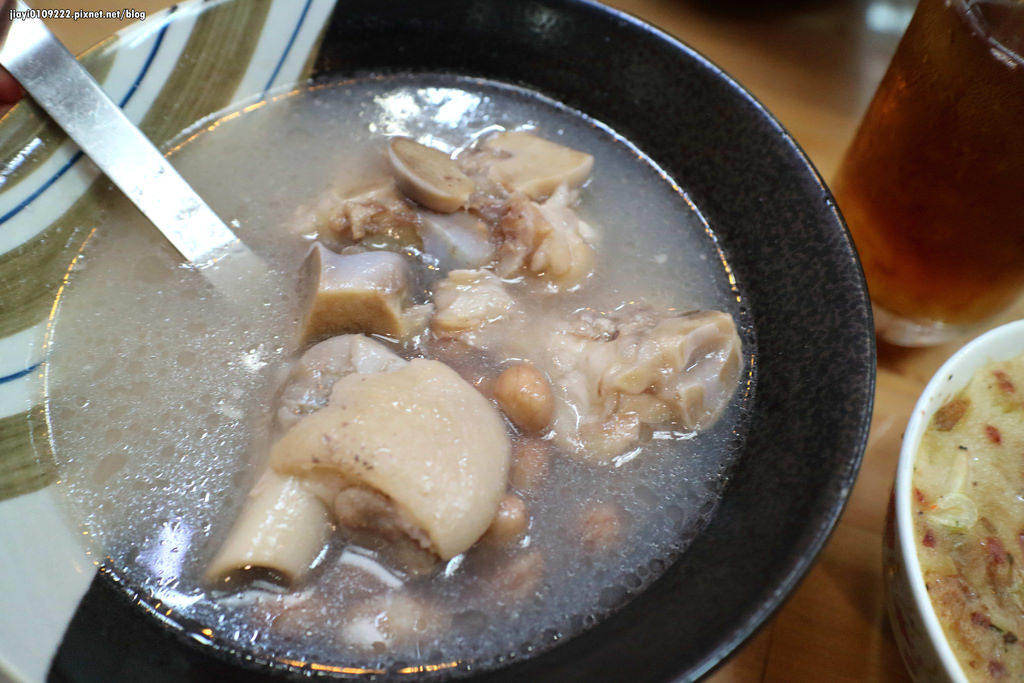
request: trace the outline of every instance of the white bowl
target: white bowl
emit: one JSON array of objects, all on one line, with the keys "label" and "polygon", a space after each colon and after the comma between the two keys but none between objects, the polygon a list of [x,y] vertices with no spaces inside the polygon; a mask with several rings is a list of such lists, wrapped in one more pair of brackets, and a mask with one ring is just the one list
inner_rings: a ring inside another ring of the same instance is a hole
[{"label": "white bowl", "polygon": [[918,399],[904,434],[893,493],[890,503],[883,553],[884,573],[890,621],[904,662],[915,681],[952,681],[958,683],[968,681],[945,636],[926,589],[917,553],[912,508],[914,464],[922,437],[934,412],[964,388],[979,369],[990,362],[1009,359],[1024,354],[1024,319],[998,327],[976,338],[956,352],[934,375]]}]

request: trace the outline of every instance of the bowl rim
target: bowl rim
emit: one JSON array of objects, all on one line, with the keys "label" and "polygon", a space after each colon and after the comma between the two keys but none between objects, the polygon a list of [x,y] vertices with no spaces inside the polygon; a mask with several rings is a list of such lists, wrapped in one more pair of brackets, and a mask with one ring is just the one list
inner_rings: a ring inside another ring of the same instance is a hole
[{"label": "bowl rim", "polygon": [[967,678],[945,634],[926,589],[918,556],[913,522],[912,499],[914,466],[924,432],[932,415],[947,400],[964,388],[979,370],[990,362],[1009,359],[1024,354],[1024,320],[1015,320],[992,329],[978,336],[957,350],[933,375],[916,402],[904,434],[899,456],[894,493],[898,542],[906,567],[910,590],[926,631],[946,673],[955,683],[967,683]]}]

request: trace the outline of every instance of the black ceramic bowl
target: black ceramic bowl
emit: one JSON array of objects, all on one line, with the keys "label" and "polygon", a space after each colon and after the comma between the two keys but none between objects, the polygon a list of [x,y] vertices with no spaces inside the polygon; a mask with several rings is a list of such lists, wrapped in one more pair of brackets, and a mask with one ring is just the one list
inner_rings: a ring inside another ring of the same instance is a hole
[{"label": "black ceramic bowl", "polygon": [[[779,607],[811,565],[836,522],[852,486],[867,438],[874,384],[873,332],[866,290],[854,249],[827,188],[791,137],[747,92],[697,53],[663,33],[624,14],[585,0],[436,0],[346,0],[335,7],[315,56],[314,77],[326,79],[353,74],[430,71],[481,77],[534,90],[601,121],[636,145],[675,179],[714,231],[742,294],[751,374],[748,429],[718,507],[704,530],[664,575],[605,621],[541,654],[476,674],[486,681],[684,680],[698,678],[719,665]],[[131,589],[100,573],[82,604],[54,662],[53,680],[219,681],[345,675],[267,667],[227,648],[197,644],[138,607]]]}]

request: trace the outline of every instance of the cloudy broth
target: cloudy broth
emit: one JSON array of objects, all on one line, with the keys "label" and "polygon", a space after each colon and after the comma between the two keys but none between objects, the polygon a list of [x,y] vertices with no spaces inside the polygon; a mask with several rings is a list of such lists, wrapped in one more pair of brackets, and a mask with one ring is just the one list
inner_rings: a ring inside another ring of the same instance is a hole
[{"label": "cloudy broth", "polygon": [[[54,445],[69,508],[108,567],[165,614],[206,639],[275,659],[393,669],[410,663],[469,662],[485,667],[543,650],[590,625],[645,587],[693,540],[711,512],[742,437],[747,378],[714,428],[699,434],[655,430],[633,457],[597,467],[555,453],[543,484],[528,500],[532,520],[529,532],[510,549],[474,548],[426,576],[411,577],[375,562],[372,552],[332,540],[306,578],[290,594],[264,586],[231,593],[211,593],[201,574],[227,533],[266,459],[276,394],[297,348],[295,329],[301,314],[296,279],[308,240],[288,229],[296,210],[326,189],[383,169],[383,140],[402,134],[448,151],[491,129],[531,126],[547,138],[594,155],[595,165],[578,211],[601,235],[594,275],[577,291],[531,303],[570,312],[586,305],[605,312],[632,300],[684,311],[697,308],[727,311],[742,323],[740,301],[715,242],[698,215],[668,179],[630,145],[589,118],[528,92],[478,80],[421,75],[318,84],[275,96],[239,114],[230,112],[182,136],[172,158],[177,168],[272,268],[266,279],[246,285],[241,300],[230,300],[188,269],[131,207],[113,199],[71,272],[53,332],[47,386]],[[414,644],[387,650],[351,647],[344,636],[346,610],[367,597],[397,588],[428,602],[442,625]],[[620,511],[624,537],[613,551],[582,550],[576,520],[600,503]],[[524,599],[502,596],[497,571],[535,554],[543,557],[543,579]],[[405,357],[431,353],[429,344],[395,348]]]}]

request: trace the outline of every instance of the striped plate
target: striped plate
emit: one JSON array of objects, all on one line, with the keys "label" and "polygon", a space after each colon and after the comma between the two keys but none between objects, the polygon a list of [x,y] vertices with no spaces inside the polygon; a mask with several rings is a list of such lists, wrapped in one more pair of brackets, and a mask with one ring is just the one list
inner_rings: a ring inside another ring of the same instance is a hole
[{"label": "striped plate", "polygon": [[[50,485],[56,480],[42,393],[46,339],[54,299],[72,258],[87,234],[83,228],[97,208],[89,189],[105,181],[87,158],[29,103],[21,103],[0,120],[0,680],[41,681],[78,602],[94,576],[97,564],[77,541],[79,530],[65,518]],[[336,0],[190,0],[128,27],[81,56],[81,61],[134,122],[159,146],[166,145],[181,130],[226,107],[261,98],[266,91],[306,78]]]}]

